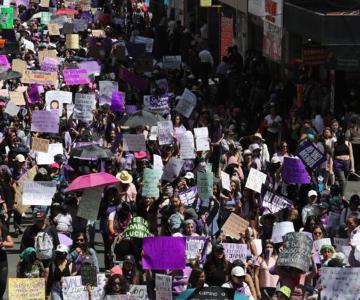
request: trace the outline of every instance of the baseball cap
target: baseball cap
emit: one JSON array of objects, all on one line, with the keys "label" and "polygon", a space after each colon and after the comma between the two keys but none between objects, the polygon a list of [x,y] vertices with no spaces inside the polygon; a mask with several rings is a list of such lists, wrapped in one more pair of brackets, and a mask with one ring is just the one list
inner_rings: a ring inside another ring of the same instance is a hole
[{"label": "baseball cap", "polygon": [[286,286],[282,286],[279,291],[281,293],[286,297],[290,299],[291,294],[291,290],[290,288]]},{"label": "baseball cap", "polygon": [[54,162],[55,163],[50,164],[50,167],[53,169],[59,169],[60,167],[58,163]]},{"label": "baseball cap", "polygon": [[64,253],[68,254],[69,252],[69,250],[67,246],[62,244],[59,244],[56,249],[55,251],[58,252]]},{"label": "baseball cap", "polygon": [[120,266],[114,266],[110,271],[110,276],[119,275],[123,275],[123,274],[122,270]]},{"label": "baseball cap", "polygon": [[316,196],[317,198],[317,192],[314,190],[310,190],[307,195],[308,199],[309,198],[313,196]]},{"label": "baseball cap", "polygon": [[245,276],[245,272],[243,268],[239,266],[237,266],[233,268],[231,272],[232,277],[233,276],[240,277]]},{"label": "baseball cap", "polygon": [[35,220],[36,221],[40,221],[45,220],[46,216],[45,212],[43,211],[39,211],[33,214],[34,221]]},{"label": "baseball cap", "polygon": [[18,154],[17,156],[16,154],[15,161],[20,162],[20,163],[25,162],[25,158],[24,155],[20,154]]},{"label": "baseball cap", "polygon": [[184,177],[186,179],[194,179],[195,176],[194,175],[192,172],[187,172]]},{"label": "baseball cap", "polygon": [[213,251],[220,251],[224,250],[224,246],[220,243],[216,243],[213,247]]}]

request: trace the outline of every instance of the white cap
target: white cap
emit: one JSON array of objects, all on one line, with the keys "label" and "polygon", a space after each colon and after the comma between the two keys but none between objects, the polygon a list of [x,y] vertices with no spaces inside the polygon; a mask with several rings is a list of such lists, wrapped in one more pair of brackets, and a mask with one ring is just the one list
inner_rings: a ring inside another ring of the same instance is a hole
[{"label": "white cap", "polygon": [[272,157],[271,162],[273,164],[281,163],[281,161],[277,156],[273,156],[275,157]]},{"label": "white cap", "polygon": [[67,246],[62,244],[59,244],[56,249],[55,251],[58,252],[60,252],[68,254],[69,252],[69,250]]},{"label": "white cap", "polygon": [[316,197],[318,196],[316,191],[314,190],[310,190],[307,195],[308,199],[309,198],[313,196],[317,196]]},{"label": "white cap", "polygon": [[19,163],[25,162],[25,159],[24,155],[20,154],[18,154],[17,156],[16,154],[15,161],[21,162]]},{"label": "white cap", "polygon": [[232,277],[233,276],[240,277],[245,276],[245,273],[243,268],[239,266],[237,266],[233,268],[231,272]]},{"label": "white cap", "polygon": [[252,154],[251,150],[247,149],[245,151],[244,149],[243,156],[248,155],[252,155]]},{"label": "white cap", "polygon": [[195,176],[194,175],[192,172],[187,172],[184,177],[184,178],[189,179],[194,179]]}]

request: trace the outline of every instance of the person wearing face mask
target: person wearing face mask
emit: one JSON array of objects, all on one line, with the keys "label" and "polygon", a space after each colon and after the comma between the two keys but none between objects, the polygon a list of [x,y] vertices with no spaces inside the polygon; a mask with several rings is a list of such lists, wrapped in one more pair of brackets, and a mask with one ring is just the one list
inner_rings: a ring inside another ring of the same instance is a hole
[{"label": "person wearing face mask", "polygon": [[62,300],[62,287],[63,277],[72,275],[72,264],[67,258],[69,251],[67,246],[60,244],[56,247],[55,256],[55,260],[50,264],[48,280],[47,279],[46,292],[47,300]]},{"label": "person wearing face mask", "polygon": [[222,285],[223,288],[232,288],[236,290],[238,292],[247,296],[249,300],[254,300],[254,298],[251,293],[250,287],[247,284],[244,279],[246,274],[243,268],[239,266],[237,266],[231,269],[231,280]]},{"label": "person wearing face mask", "polygon": [[258,258],[255,264],[255,283],[256,291],[258,299],[268,299],[274,296],[275,291],[277,283],[280,276],[271,274],[269,270],[275,266],[277,259],[277,253],[271,240],[266,240],[264,244],[264,250],[262,254]]},{"label": "person wearing face mask", "polygon": [[304,224],[305,226],[307,218],[312,215],[314,216],[318,216],[319,214],[319,209],[316,203],[317,201],[317,192],[314,190],[310,190],[307,195],[307,204],[302,210],[302,215],[301,213],[303,225]]}]

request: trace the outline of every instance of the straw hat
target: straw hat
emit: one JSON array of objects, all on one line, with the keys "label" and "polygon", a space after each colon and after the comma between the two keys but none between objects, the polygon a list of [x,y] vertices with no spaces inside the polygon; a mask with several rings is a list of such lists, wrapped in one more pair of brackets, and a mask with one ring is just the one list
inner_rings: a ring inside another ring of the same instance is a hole
[{"label": "straw hat", "polygon": [[116,178],[122,183],[127,184],[132,182],[133,180],[132,176],[126,171],[124,171],[126,170],[122,171],[116,175]]}]

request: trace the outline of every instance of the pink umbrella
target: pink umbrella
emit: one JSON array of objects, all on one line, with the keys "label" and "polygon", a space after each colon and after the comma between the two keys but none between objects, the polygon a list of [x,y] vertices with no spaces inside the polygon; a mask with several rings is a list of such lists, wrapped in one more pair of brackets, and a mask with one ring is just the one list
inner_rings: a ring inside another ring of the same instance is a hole
[{"label": "pink umbrella", "polygon": [[77,177],[68,187],[66,191],[68,192],[86,189],[89,188],[115,184],[119,183],[119,180],[114,176],[108,173],[104,172],[99,172],[101,173],[93,173]]}]

